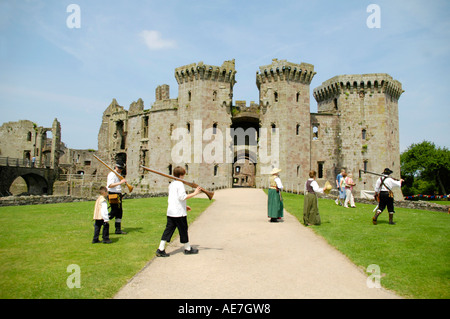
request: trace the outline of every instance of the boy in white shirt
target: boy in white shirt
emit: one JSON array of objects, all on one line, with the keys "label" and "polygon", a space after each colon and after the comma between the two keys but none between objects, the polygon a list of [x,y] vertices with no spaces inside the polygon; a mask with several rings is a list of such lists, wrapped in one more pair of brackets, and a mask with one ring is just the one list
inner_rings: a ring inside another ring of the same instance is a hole
[{"label": "boy in white shirt", "polygon": [[[197,187],[193,193],[187,195],[183,183],[175,180],[170,183],[169,188],[168,200],[167,217],[167,223],[161,239],[160,245],[156,252],[156,256],[161,257],[171,256],[165,252],[165,244],[170,241],[175,229],[178,229],[180,237],[180,242],[184,244],[184,254],[197,254],[198,250],[191,247],[189,243],[188,232],[187,211],[191,210],[190,206],[186,206],[186,200],[195,196],[201,192],[201,188]],[[179,166],[174,169],[173,175],[183,180],[186,173],[184,168]]]}]

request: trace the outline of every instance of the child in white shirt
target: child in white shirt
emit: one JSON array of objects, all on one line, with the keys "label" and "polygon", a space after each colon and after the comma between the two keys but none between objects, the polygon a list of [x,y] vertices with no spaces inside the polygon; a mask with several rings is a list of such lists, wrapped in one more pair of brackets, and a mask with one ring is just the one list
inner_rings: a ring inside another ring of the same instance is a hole
[{"label": "child in white shirt", "polygon": [[[171,256],[165,252],[165,244],[170,241],[175,229],[178,229],[180,237],[180,242],[184,244],[185,247],[184,254],[197,254],[198,250],[191,247],[189,243],[188,232],[187,212],[192,209],[186,205],[186,200],[195,196],[201,192],[201,188],[197,187],[195,191],[191,194],[187,195],[183,183],[175,180],[169,184],[168,206],[167,211],[167,223],[161,239],[160,245],[156,252],[156,256],[161,257]],[[183,179],[186,173],[184,168],[179,166],[174,169],[173,176]]]}]

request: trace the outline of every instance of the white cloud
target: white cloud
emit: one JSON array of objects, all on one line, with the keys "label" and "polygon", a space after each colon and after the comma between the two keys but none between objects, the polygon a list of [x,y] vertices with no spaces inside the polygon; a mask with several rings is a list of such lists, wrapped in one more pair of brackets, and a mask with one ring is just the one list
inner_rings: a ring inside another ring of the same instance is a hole
[{"label": "white cloud", "polygon": [[147,47],[151,50],[157,50],[176,47],[176,45],[175,41],[163,39],[160,32],[153,30],[144,30],[139,33],[139,35],[144,41]]}]

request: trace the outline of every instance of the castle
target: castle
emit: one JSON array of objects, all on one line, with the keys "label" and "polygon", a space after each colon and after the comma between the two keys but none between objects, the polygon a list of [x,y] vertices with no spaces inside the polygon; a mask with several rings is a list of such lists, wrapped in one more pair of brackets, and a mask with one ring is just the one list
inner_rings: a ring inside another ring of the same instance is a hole
[{"label": "castle", "polygon": [[[328,180],[334,184],[335,177],[342,167],[352,172],[357,184],[355,195],[362,189],[373,189],[376,177],[372,175],[363,175],[360,181],[357,176],[360,169],[381,173],[386,166],[392,169],[395,177],[400,177],[398,100],[403,92],[401,83],[384,73],[336,76],[324,82],[312,92],[318,104],[318,113],[310,113],[310,84],[315,74],[313,65],[306,63],[295,64],[284,60],[273,59],[271,64],[260,67],[256,74],[256,84],[259,91],[259,104],[252,102],[247,107],[245,101],[237,100],[233,106],[233,90],[236,73],[234,60],[224,62],[220,67],[199,62],[176,68],[175,75],[178,85],[178,97],[171,100],[169,85],[161,85],[156,88],[156,100],[150,109],[144,109],[144,102],[140,99],[132,103],[127,110],[114,99],[104,112],[98,136],[98,156],[111,164],[118,159],[126,163],[126,177],[138,193],[157,192],[166,192],[169,180],[154,174],[147,174],[139,165],[147,166],[171,175],[173,167],[184,166],[187,172],[186,178],[208,189],[216,189],[241,186],[252,187],[267,187],[268,169],[275,166],[282,169],[281,176],[285,189],[292,192],[302,191],[310,170],[317,170],[319,186]],[[189,152],[184,154],[181,160],[174,161],[174,150],[178,148],[181,137],[187,140]],[[232,134],[241,128],[245,132],[243,140]],[[97,174],[107,174],[103,167],[98,167]],[[182,128],[183,136],[174,133]],[[272,156],[271,162],[266,159],[268,155]],[[213,154],[207,158],[204,153]],[[216,154],[223,150],[225,154]]]}]

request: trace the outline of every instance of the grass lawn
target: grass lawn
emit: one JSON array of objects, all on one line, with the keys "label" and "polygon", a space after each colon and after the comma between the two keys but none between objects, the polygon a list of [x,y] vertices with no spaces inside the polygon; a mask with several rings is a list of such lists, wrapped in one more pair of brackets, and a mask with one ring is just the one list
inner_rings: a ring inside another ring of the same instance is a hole
[{"label": "grass lawn", "polygon": [[[124,213],[122,229],[129,234],[123,235],[114,235],[114,219],[110,227],[110,237],[113,244],[91,244],[94,230],[92,218],[94,202],[86,202],[8,207],[0,207],[0,224],[2,228],[0,239],[0,299],[15,298],[110,298],[154,256],[166,223],[167,197],[155,198],[124,200]],[[193,210],[187,214],[190,223],[213,202],[206,199],[193,198],[187,201]],[[68,272],[67,267],[72,264],[79,265],[81,288],[69,289],[66,282],[72,271]]]},{"label": "grass lawn", "polygon": [[[309,226],[318,234],[343,253],[351,260],[365,271],[370,264],[377,264],[382,272],[381,285],[388,289],[393,290],[402,296],[412,298],[442,298],[446,299],[450,298],[450,215],[445,213],[401,208],[395,208],[394,221],[397,225],[389,225],[387,211],[383,212],[378,219],[378,225],[373,225],[371,220],[375,206],[357,203],[355,209],[348,209],[336,205],[333,200],[325,199],[319,199],[319,208],[322,224],[318,226]],[[284,207],[299,220],[303,223],[303,195],[283,193]]]}]

